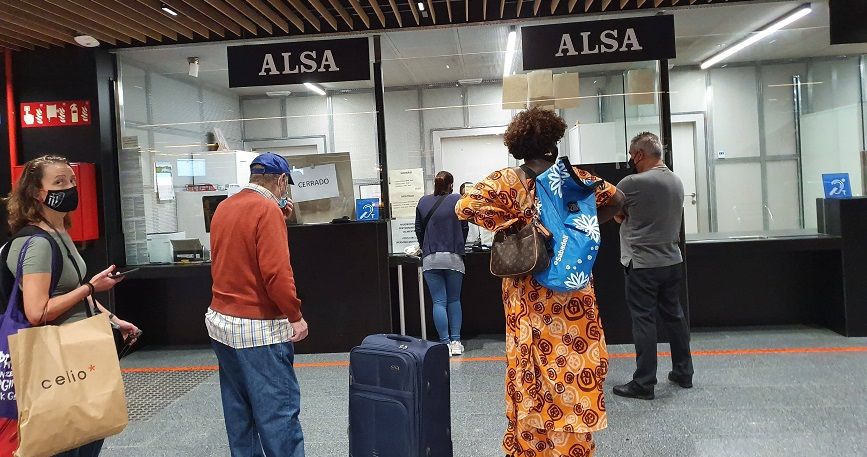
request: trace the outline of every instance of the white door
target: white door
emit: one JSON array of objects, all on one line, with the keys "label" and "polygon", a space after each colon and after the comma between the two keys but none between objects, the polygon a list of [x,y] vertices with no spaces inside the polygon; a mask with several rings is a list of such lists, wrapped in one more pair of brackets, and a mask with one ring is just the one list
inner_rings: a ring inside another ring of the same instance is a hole
[{"label": "white door", "polygon": [[475,183],[486,177],[493,172],[510,166],[508,150],[503,143],[503,135],[497,134],[493,135],[485,135],[458,137],[446,137],[441,140],[441,170],[436,171],[448,171],[455,177],[455,192],[459,190],[460,185],[465,182]]},{"label": "white door", "polygon": [[685,230],[687,234],[698,233],[699,208],[696,181],[696,131],[694,122],[673,122],[672,127],[672,143],[674,172],[682,180],[684,188],[684,208]]}]

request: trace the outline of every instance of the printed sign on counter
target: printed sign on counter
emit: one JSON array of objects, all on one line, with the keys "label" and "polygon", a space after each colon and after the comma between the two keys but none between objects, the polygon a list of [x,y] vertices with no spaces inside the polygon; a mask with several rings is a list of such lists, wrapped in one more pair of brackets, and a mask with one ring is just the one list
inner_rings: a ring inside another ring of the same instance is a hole
[{"label": "printed sign on counter", "polygon": [[377,221],[380,217],[380,213],[379,209],[380,205],[380,199],[376,198],[370,199],[356,199],[356,221]]},{"label": "printed sign on counter", "polygon": [[90,101],[84,100],[76,100],[72,101],[30,102],[20,103],[21,128],[33,128],[67,126],[79,126],[91,124],[91,110]]},{"label": "printed sign on counter", "polygon": [[326,164],[313,167],[292,170],[292,178],[295,184],[291,187],[292,199],[296,202],[302,202],[325,199],[334,198],[339,196],[339,192],[336,168],[334,164]]},{"label": "printed sign on counter", "polygon": [[389,173],[389,190],[391,202],[392,217],[396,219],[414,219],[417,205],[419,201],[424,195],[425,186],[424,179],[424,170],[420,168],[415,169],[409,169],[391,170]]},{"label": "printed sign on counter", "polygon": [[823,174],[822,177],[825,194],[825,198],[830,199],[847,199],[852,197],[851,184],[848,173],[837,173],[833,174]]}]

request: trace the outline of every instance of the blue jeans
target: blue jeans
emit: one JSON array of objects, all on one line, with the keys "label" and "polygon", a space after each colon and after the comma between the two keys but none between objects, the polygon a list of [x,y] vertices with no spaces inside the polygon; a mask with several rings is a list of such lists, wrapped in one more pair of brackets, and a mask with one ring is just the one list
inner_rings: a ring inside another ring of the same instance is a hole
[{"label": "blue jeans", "polygon": [[464,275],[458,271],[441,269],[424,271],[424,277],[433,301],[433,315],[435,326],[439,335],[440,342],[459,341],[462,322],[461,297],[462,280]]},{"label": "blue jeans", "polygon": [[212,345],[218,358],[222,402],[231,457],[304,457],[303,433],[299,419],[300,405],[300,389],[294,370],[294,347],[292,342],[244,349],[235,349],[212,340]]},{"label": "blue jeans", "polygon": [[98,440],[75,449],[64,452],[56,455],[55,457],[96,457],[99,455],[104,442],[104,440]]}]

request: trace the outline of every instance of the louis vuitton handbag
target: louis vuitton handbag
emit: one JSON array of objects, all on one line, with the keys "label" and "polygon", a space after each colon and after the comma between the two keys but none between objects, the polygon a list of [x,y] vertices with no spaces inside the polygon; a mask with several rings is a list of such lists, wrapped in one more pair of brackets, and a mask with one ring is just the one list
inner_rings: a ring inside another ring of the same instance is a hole
[{"label": "louis vuitton handbag", "polygon": [[[537,215],[531,223],[519,228],[511,227],[496,233],[491,250],[490,272],[495,276],[506,278],[520,277],[546,270],[550,264],[549,239],[552,235],[540,222]],[[529,177],[535,178],[535,173],[525,165],[515,170],[524,185]]]}]

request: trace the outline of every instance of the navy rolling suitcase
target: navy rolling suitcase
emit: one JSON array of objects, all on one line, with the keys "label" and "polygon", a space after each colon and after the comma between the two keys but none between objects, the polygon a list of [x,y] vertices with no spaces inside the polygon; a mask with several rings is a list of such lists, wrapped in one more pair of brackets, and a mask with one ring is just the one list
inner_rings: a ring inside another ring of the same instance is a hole
[{"label": "navy rolling suitcase", "polygon": [[366,338],[361,345],[353,349],[350,354],[349,423],[350,457],[453,457],[450,420],[450,392],[449,351],[447,345],[435,343],[398,335],[373,335]]}]

